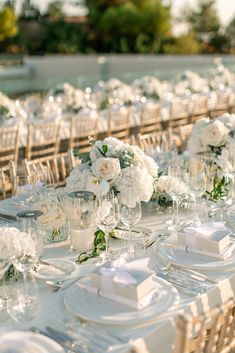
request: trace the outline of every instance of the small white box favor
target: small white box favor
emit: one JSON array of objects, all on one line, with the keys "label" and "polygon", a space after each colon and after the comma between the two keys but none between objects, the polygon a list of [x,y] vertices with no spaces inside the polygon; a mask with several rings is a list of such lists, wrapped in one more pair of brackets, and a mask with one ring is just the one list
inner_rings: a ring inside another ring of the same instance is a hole
[{"label": "small white box favor", "polygon": [[225,250],[230,244],[230,240],[229,233],[224,224],[224,222],[211,222],[195,226],[188,226],[182,229],[178,232],[177,237],[177,241],[178,245],[184,247],[186,251],[198,253],[216,257],[223,258],[223,254]]},{"label": "small white box favor", "polygon": [[153,278],[153,273],[148,266],[149,258],[143,258],[145,259],[140,259],[130,262],[125,263],[119,266],[110,266],[110,263],[106,263],[89,274],[91,285],[100,295],[138,309],[142,308],[148,304],[148,300],[154,293],[156,286],[155,282]]}]

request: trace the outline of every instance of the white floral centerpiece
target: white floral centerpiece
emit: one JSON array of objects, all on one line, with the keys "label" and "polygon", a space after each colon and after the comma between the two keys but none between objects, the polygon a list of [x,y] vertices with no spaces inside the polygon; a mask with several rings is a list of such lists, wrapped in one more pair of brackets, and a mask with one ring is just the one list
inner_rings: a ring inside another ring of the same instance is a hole
[{"label": "white floral centerpiece", "polygon": [[117,79],[111,78],[110,80],[103,82],[105,81],[100,81],[93,89],[93,93],[96,98],[97,104],[99,109],[102,110],[108,109],[112,104],[119,104],[130,105],[131,101],[131,98],[133,95],[131,86]]},{"label": "white floral centerpiece", "polygon": [[44,213],[41,216],[37,218],[37,222],[40,227],[45,230],[45,240],[49,242],[56,242],[64,240],[67,238],[66,216],[60,206],[58,199],[57,194],[49,194],[43,198],[43,200],[38,201],[35,206],[38,209]]},{"label": "white floral centerpiece", "polygon": [[64,83],[64,84],[56,86],[56,87],[49,91],[48,95],[47,95],[50,99],[50,95],[51,96],[55,97],[57,102],[61,104],[62,108],[64,111],[73,112],[79,112],[85,104],[85,92],[72,86],[72,85],[68,83]]},{"label": "white floral centerpiece", "polygon": [[145,76],[141,78],[133,81],[132,86],[134,89],[138,89],[140,94],[148,98],[159,99],[162,97],[162,91],[163,93],[162,84],[156,77],[152,76]]},{"label": "white floral centerpiece", "polygon": [[[212,183],[208,191],[213,193],[210,195],[215,199],[221,197],[226,191],[226,185],[225,175],[230,173],[233,169],[231,163],[232,157],[234,160],[235,146],[235,114],[226,114],[213,120],[206,118],[201,119],[197,121],[193,128],[192,133],[188,141],[188,149],[190,156],[190,168],[193,173],[198,173],[202,170],[203,164],[200,162],[204,159],[207,165],[208,171],[211,177]],[[219,194],[215,189],[218,191],[218,187],[222,190]]]},{"label": "white floral centerpiece", "polygon": [[115,138],[110,137],[100,141],[94,142],[92,149],[86,161],[84,161],[78,166],[74,168],[67,179],[67,183],[66,188],[68,192],[83,190],[94,192],[99,197],[108,193],[111,188],[119,195],[121,202],[129,207],[135,207],[136,204],[143,201],[148,202],[153,194],[154,188],[154,178],[157,177],[158,167],[152,158],[147,156],[138,146],[127,144]]},{"label": "white floral centerpiece", "polygon": [[187,89],[194,93],[199,93],[206,89],[209,90],[209,81],[202,77],[197,73],[190,70],[187,70],[178,78],[174,88],[176,95],[184,95]]}]

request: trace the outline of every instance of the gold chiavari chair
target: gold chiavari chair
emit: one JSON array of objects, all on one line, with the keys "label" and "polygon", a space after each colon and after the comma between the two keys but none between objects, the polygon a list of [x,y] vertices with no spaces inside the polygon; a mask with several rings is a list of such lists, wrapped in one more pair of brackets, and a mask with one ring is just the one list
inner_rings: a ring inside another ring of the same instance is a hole
[{"label": "gold chiavari chair", "polygon": [[190,123],[194,123],[200,118],[209,116],[208,105],[208,97],[206,96],[201,95],[192,101],[192,107]]},{"label": "gold chiavari chair", "polygon": [[70,126],[70,131],[69,148],[72,149],[75,147],[79,149],[79,153],[83,153],[90,152],[91,148],[90,139],[91,137],[95,139],[97,138],[98,132],[98,127],[99,119],[98,115],[94,115],[79,116],[79,115],[71,119]]},{"label": "gold chiavari chair", "polygon": [[192,132],[193,124],[187,124],[189,125],[179,126],[179,142],[180,146],[179,147],[181,151],[184,151],[187,145],[187,142]]},{"label": "gold chiavari chair", "polygon": [[215,118],[219,116],[228,112],[229,112],[230,108],[230,94],[228,93],[220,93],[218,94],[217,95],[217,99],[216,104],[214,108],[210,113],[210,117],[213,118]]},{"label": "gold chiavari chair", "polygon": [[172,130],[170,129],[161,132],[157,132],[149,134],[138,135],[138,143],[141,148],[146,151],[146,150],[154,148],[155,149],[161,149],[164,144],[165,149],[169,148],[173,140]]},{"label": "gold chiavari chair", "polygon": [[61,153],[54,156],[45,157],[28,161],[26,158],[25,162],[25,166],[26,172],[28,176],[33,176],[39,173],[43,172],[47,172],[50,178],[52,184],[56,187],[64,186],[66,182],[66,178],[67,178],[70,172],[75,166],[76,164],[72,151],[67,152],[69,153]]},{"label": "gold chiavari chair", "polygon": [[9,161],[14,161],[15,165],[16,166],[17,166],[18,160],[19,138],[19,131],[18,127],[2,127],[4,128],[0,128],[0,167],[8,165]]},{"label": "gold chiavari chair", "polygon": [[189,100],[184,100],[178,99],[180,100],[174,100],[172,103],[170,111],[170,115],[168,123],[168,127],[173,128],[173,129],[178,128],[179,125],[185,125],[190,123],[190,119],[189,108],[190,103]]},{"label": "gold chiavari chair", "polygon": [[0,168],[0,199],[4,199],[11,196],[15,193],[14,181],[16,176],[16,172],[15,163],[12,161],[10,161],[9,165]]},{"label": "gold chiavari chair", "polygon": [[148,104],[144,106],[141,116],[139,129],[139,133],[142,134],[147,134],[161,131],[163,130],[161,114],[161,108],[160,104],[156,103],[154,104]]},{"label": "gold chiavari chair", "polygon": [[225,304],[210,310],[204,314],[193,317],[189,315],[180,315],[176,322],[176,335],[174,353],[234,353],[235,349],[235,334],[234,299],[230,299]]},{"label": "gold chiavari chair", "polygon": [[108,127],[108,136],[116,137],[117,138],[121,140],[126,142],[129,140],[131,127],[130,124],[130,115],[131,113],[130,108],[124,107],[121,108],[117,110],[112,110],[109,112]]},{"label": "gold chiavari chair", "polygon": [[38,124],[28,124],[28,131],[26,151],[26,159],[29,160],[46,156],[54,155],[58,153],[60,138],[60,123],[54,122],[48,122],[50,123]]}]

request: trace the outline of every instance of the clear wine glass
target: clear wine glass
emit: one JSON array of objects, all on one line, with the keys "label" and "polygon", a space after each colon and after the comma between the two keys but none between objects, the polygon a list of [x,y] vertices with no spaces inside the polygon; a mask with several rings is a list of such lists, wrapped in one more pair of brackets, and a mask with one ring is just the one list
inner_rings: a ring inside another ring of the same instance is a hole
[{"label": "clear wine glass", "polygon": [[187,183],[188,189],[188,194],[192,197],[194,204],[194,211],[193,222],[196,226],[201,224],[198,213],[198,202],[199,200],[205,192],[206,190],[206,176],[204,172],[196,173],[198,174],[193,174],[189,172],[188,171],[185,175],[185,179]]},{"label": "clear wine glass", "polygon": [[[185,196],[186,192],[185,188],[181,187],[176,187],[175,183],[171,182],[170,187],[168,191],[173,201],[173,208],[175,217],[174,226],[174,227],[178,227],[180,223],[179,218],[179,207],[180,203]],[[170,177],[175,178],[178,182],[183,184],[184,182],[181,175],[181,168],[177,166],[169,166],[168,170],[168,174]]]},{"label": "clear wine glass", "polygon": [[140,220],[142,215],[141,203],[136,203],[135,207],[130,207],[125,204],[121,204],[120,207],[120,219],[123,224],[128,227],[129,233],[128,244],[128,248],[127,252],[124,256],[128,258],[133,258],[135,255],[135,250],[134,243],[132,237],[132,227],[137,224]]},{"label": "clear wine glass", "polygon": [[100,198],[99,202],[98,211],[98,218],[97,216],[98,223],[98,227],[105,233],[106,249],[104,255],[103,253],[103,258],[105,261],[110,259],[111,255],[109,251],[109,234],[117,225],[119,221],[119,206],[118,201],[113,192],[110,192],[104,196]]},{"label": "clear wine glass", "polygon": [[33,198],[35,193],[34,186],[36,180],[36,176],[35,175],[29,176],[21,175],[16,177],[14,184],[15,184],[15,194],[20,205],[22,209],[28,208],[27,207],[27,205],[31,202]]}]

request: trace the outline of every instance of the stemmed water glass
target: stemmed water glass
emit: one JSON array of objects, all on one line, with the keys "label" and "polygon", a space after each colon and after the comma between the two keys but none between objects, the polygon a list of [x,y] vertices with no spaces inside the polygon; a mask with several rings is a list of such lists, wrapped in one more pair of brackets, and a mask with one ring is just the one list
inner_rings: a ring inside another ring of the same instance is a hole
[{"label": "stemmed water glass", "polygon": [[103,258],[105,261],[110,259],[111,255],[109,251],[109,234],[117,225],[119,221],[119,206],[118,201],[113,192],[111,190],[109,193],[103,196],[99,199],[99,203],[97,219],[98,226],[105,234],[106,247],[105,252],[103,255]]},{"label": "stemmed water glass", "polygon": [[21,176],[17,176],[14,183],[15,185],[15,195],[17,196],[17,200],[22,208],[22,209],[26,209],[29,202],[30,203],[31,202],[34,196],[34,189],[33,185],[35,184],[35,175],[30,176],[20,175]]},{"label": "stemmed water glass", "polygon": [[120,208],[120,219],[123,224],[128,227],[129,232],[128,243],[128,248],[127,253],[123,255],[128,258],[133,258],[135,255],[135,248],[134,243],[132,237],[132,227],[137,224],[140,220],[142,215],[141,203],[139,202],[133,207],[131,207],[125,204],[121,203]]},{"label": "stemmed water glass", "polygon": [[15,255],[12,259],[12,263],[18,271],[22,274],[23,278],[17,278],[19,279],[11,284],[11,289],[10,294],[7,301],[7,310],[9,315],[16,321],[27,321],[33,319],[37,313],[39,308],[39,297],[37,285],[35,280],[32,276],[30,272],[31,268],[37,263],[38,259],[38,254],[36,250],[36,243],[32,240],[29,245],[28,249],[29,251],[23,251],[26,247],[21,243],[22,239],[19,240],[15,239],[14,242],[15,252],[14,250]]},{"label": "stemmed water glass", "polygon": [[189,173],[191,172],[185,173],[185,180],[187,184],[188,188],[188,194],[192,197],[194,204],[194,213],[193,222],[196,226],[201,224],[201,222],[198,215],[198,201],[203,194],[205,193],[206,189],[206,176],[204,172],[202,170],[202,172],[195,174]]},{"label": "stemmed water glass", "polygon": [[[175,227],[177,228],[179,225],[179,205],[186,193],[186,191],[184,187],[176,187],[175,183],[171,182],[170,185],[170,187],[168,191],[173,201],[173,206],[175,217]],[[168,171],[168,175],[176,179],[179,183],[183,183],[183,180],[181,175],[181,171],[180,167],[174,166],[169,166]]]}]

